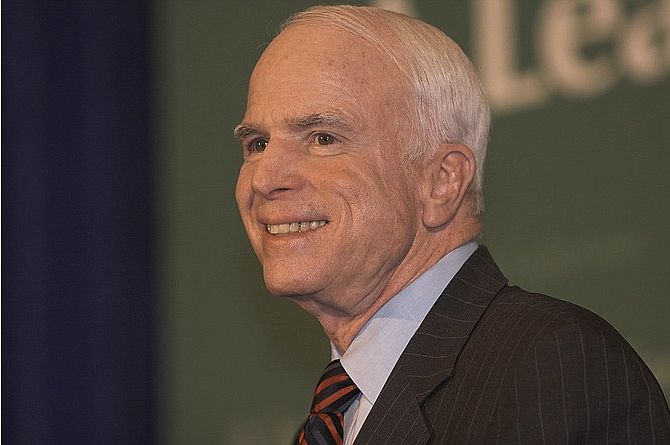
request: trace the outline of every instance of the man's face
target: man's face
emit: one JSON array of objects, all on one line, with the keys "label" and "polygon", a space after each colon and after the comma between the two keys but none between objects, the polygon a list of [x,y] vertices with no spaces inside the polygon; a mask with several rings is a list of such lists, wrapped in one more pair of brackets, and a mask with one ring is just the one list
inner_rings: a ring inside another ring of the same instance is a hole
[{"label": "man's face", "polygon": [[315,305],[335,311],[362,312],[377,298],[406,262],[420,223],[417,182],[400,163],[398,135],[404,132],[402,113],[399,109],[403,94],[396,69],[361,39],[342,32],[298,24],[282,33],[268,48],[257,65],[251,79],[246,113],[242,123],[236,130],[244,149],[244,163],[241,168],[236,189],[236,197],[243,222],[253,247],[262,264],[267,287],[274,294],[292,297],[303,306]]}]

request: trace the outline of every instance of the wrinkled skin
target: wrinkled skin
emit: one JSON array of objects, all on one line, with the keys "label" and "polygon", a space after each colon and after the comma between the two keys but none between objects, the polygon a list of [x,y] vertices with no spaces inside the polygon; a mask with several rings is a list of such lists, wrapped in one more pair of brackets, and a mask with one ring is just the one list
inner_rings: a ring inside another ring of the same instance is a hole
[{"label": "wrinkled skin", "polygon": [[[246,231],[263,268],[266,285],[273,294],[290,297],[319,320],[340,351],[344,351],[357,331],[383,304],[454,246],[436,245],[436,229],[426,225],[429,204],[445,164],[444,159],[428,160],[416,174],[402,164],[400,153],[406,117],[402,115],[400,103],[405,93],[397,69],[361,39],[338,30],[326,30],[307,25],[297,25],[286,30],[271,43],[259,61],[251,77],[246,114],[236,131],[245,152],[236,190],[236,198]],[[268,233],[268,225],[317,222],[322,225],[313,229],[279,235]],[[458,209],[454,208],[442,224],[453,232],[456,225],[452,224]],[[455,192],[460,204],[464,194],[459,190]]]}]

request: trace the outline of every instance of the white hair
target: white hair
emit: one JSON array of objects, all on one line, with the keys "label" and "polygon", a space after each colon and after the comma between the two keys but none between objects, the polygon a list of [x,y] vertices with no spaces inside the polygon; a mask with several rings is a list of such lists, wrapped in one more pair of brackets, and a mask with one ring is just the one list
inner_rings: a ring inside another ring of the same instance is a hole
[{"label": "white hair", "polygon": [[319,24],[338,27],[365,40],[382,54],[389,58],[405,77],[409,88],[407,111],[411,116],[408,120],[411,141],[406,140],[405,154],[411,163],[432,156],[434,149],[444,143],[460,143],[470,147],[476,159],[476,173],[469,190],[472,200],[473,213],[478,215],[483,209],[483,168],[488,140],[490,112],[478,75],[473,65],[457,44],[439,29],[420,20],[398,13],[377,8],[342,5],[338,6],[316,6],[289,17],[282,26],[282,30],[297,24]]}]

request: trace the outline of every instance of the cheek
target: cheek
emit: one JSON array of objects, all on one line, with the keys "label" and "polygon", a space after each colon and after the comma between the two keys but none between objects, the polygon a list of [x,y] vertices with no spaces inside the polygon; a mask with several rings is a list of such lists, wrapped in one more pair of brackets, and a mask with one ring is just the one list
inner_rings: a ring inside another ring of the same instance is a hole
[{"label": "cheek", "polygon": [[404,220],[409,217],[414,209],[413,206],[415,191],[417,184],[411,181],[402,173],[397,165],[386,165],[384,169],[378,173],[370,183],[370,186],[367,192],[370,198],[371,205],[379,208],[379,212],[396,215]]},{"label": "cheek", "polygon": [[241,167],[235,189],[235,196],[238,207],[242,216],[243,217],[247,216],[250,210],[253,199],[253,194],[251,184],[251,167],[245,164]]},{"label": "cheek", "polygon": [[359,180],[348,184],[346,191],[347,197],[346,201],[352,212],[354,231],[366,233],[372,240],[387,239],[389,235],[394,235],[401,227],[405,228],[413,224],[408,224],[413,218],[416,212],[416,208],[406,181],[400,179],[394,176],[390,177],[380,174],[362,174],[355,175]]},{"label": "cheek", "polygon": [[249,239],[256,253],[260,257],[260,253],[259,249],[260,243],[259,234],[252,217],[252,205],[254,197],[250,180],[251,176],[249,167],[242,166],[235,189],[235,196],[241,218]]}]

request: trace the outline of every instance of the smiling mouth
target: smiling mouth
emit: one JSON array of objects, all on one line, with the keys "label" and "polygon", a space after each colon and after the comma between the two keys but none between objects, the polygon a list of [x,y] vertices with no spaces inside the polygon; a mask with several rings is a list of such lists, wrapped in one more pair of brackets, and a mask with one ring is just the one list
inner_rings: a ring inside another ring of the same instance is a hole
[{"label": "smiling mouth", "polygon": [[271,235],[275,236],[279,236],[308,231],[317,229],[327,224],[327,221],[323,220],[317,220],[319,221],[297,222],[277,224],[267,224],[266,229]]}]

